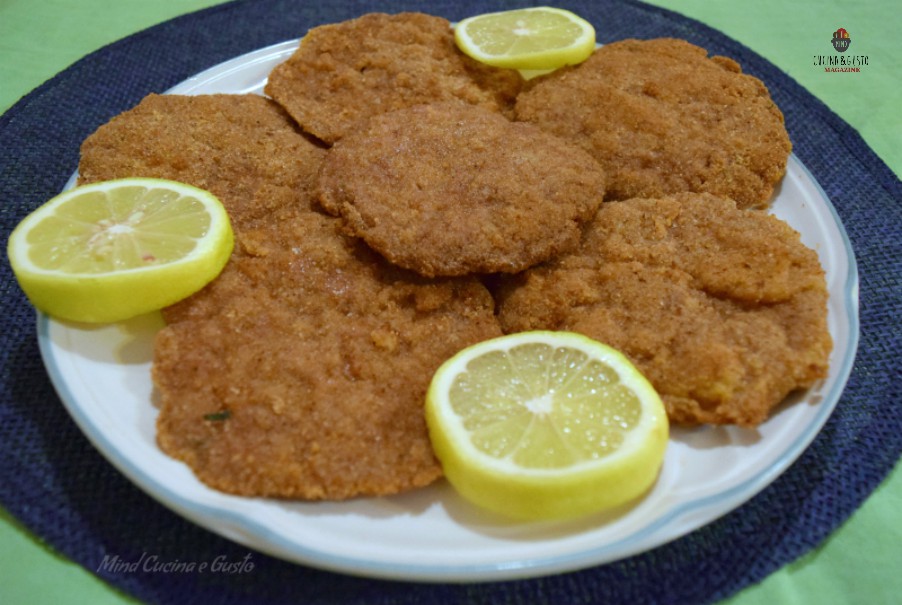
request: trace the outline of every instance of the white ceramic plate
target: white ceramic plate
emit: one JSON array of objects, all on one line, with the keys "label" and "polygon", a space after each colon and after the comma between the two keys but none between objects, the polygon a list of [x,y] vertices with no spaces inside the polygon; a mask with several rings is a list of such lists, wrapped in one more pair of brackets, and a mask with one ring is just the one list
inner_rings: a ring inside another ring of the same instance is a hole
[{"label": "white ceramic plate", "polygon": [[[615,560],[651,549],[696,529],[733,510],[768,485],[798,457],[822,427],[838,400],[853,363],[858,338],[857,275],[851,246],[830,202],[804,166],[793,155],[772,211],[800,231],[805,244],[816,249],[827,274],[829,292],[829,328],[835,343],[828,378],[791,400],[755,431],[723,426],[674,430],[662,472],[653,490],[636,505],[610,514],[570,522],[516,523],[484,513],[463,502],[444,482],[404,495],[336,503],[311,503],[235,497],[206,488],[185,465],[164,455],[155,444],[155,406],[150,374],[153,334],[163,325],[158,313],[118,325],[91,327],[61,323],[39,315],[38,334],[45,365],[67,409],[85,434],[112,464],[150,495],[188,519],[234,541],[287,560],[351,574],[400,579],[431,581],[479,581],[517,578],[572,570]],[[268,47],[217,66],[175,87],[171,92],[185,94],[261,92],[270,69],[293,52],[297,41]]]}]

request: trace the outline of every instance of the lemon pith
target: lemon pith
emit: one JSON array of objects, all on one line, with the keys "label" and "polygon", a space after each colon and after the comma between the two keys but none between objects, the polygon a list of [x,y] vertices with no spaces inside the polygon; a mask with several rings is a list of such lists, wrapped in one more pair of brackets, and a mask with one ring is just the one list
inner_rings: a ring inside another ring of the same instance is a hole
[{"label": "lemon pith", "polygon": [[233,235],[227,214],[219,201],[210,193],[185,184],[156,179],[133,178],[101,182],[65,191],[27,216],[10,235],[7,250],[11,265],[22,289],[36,308],[56,318],[83,322],[113,322],[165,307],[197,291],[218,275],[232,253]]},{"label": "lemon pith", "polygon": [[[494,511],[518,518],[565,518],[613,508],[636,499],[654,483],[662,464],[669,429],[662,403],[650,385],[620,353],[582,336],[570,333],[532,332],[506,336],[465,349],[438,370],[427,394],[426,415],[433,446],[450,483],[467,499]],[[492,375],[509,377],[493,383]]]}]

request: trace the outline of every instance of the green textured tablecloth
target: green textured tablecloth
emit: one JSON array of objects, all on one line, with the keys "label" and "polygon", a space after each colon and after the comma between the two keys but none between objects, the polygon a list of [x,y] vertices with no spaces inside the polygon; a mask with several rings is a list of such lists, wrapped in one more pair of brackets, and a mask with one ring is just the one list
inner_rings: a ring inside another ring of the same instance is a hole
[{"label": "green textured tablecloth", "polygon": [[[856,129],[880,157],[898,174],[902,174],[902,43],[898,34],[898,4],[887,0],[866,0],[855,3],[806,0],[791,3],[774,0],[751,2],[699,0],[658,0],[650,2],[699,20],[731,36],[774,63],[816,95]],[[902,508],[902,474],[898,469],[824,545],[727,601],[729,605],[820,604],[865,603],[875,605],[902,602],[902,520],[897,512]],[[172,17],[219,3],[213,0],[0,0],[0,114],[13,105],[18,99],[83,56],[111,42]],[[76,565],[54,553],[0,509],[0,603],[89,603],[95,605],[133,602]],[[868,56],[868,65],[858,73],[829,73],[815,63],[818,55],[829,55],[832,32],[842,26],[853,36],[856,54]]]}]

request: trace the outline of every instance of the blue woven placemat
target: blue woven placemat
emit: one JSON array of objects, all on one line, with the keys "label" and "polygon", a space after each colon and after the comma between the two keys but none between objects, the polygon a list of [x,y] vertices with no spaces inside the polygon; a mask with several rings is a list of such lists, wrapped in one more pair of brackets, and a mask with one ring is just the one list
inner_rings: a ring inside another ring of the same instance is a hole
[{"label": "blue woven placemat", "polygon": [[[38,351],[33,312],[15,282],[5,258],[0,269],[3,309],[0,333],[0,501],[17,519],[57,550],[135,597],[154,603],[442,603],[712,603],[760,579],[813,548],[853,512],[899,460],[902,444],[900,317],[902,313],[902,185],[850,127],[777,68],[722,34],[668,11],[633,2],[586,0],[559,4],[606,26],[598,32],[601,42],[630,37],[677,36],[738,60],[746,71],[764,79],[785,115],[795,152],[813,174],[836,207],[853,245],[859,264],[862,331],[858,356],[845,393],[825,428],[799,460],[771,486],[736,511],[683,538],[643,554],[588,570],[523,581],[481,584],[415,584],[339,576],[253,553],[252,574],[122,573],[101,565],[107,553],[132,562],[149,552],[163,561],[242,561],[248,550],[185,521],[135,488],[95,451],[65,412],[47,378]],[[151,28],[89,55],[24,98],[0,119],[0,219],[4,236],[30,211],[60,190],[76,168],[80,142],[108,118],[134,105],[149,92],[161,92],[189,76],[236,55],[304,34],[310,27],[375,11],[419,10],[457,20],[472,14],[515,7],[517,3],[431,1],[398,3],[338,0],[322,4],[287,0],[245,0],[211,8]]]}]

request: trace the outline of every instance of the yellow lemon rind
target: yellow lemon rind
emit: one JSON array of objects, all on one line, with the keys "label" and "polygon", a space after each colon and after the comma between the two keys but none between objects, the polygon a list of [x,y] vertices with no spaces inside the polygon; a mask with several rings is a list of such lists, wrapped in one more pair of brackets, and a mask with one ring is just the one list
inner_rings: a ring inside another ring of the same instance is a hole
[{"label": "yellow lemon rind", "polygon": [[552,344],[559,344],[564,337],[569,347],[582,341],[594,357],[602,349],[605,360],[617,368],[622,380],[647,402],[650,409],[619,450],[597,461],[578,465],[569,469],[551,471],[517,468],[510,464],[501,463],[478,451],[468,440],[459,420],[442,400],[454,375],[453,367],[465,367],[468,360],[497,346],[497,342],[486,341],[464,350],[446,362],[438,372],[427,393],[426,420],[435,453],[449,482],[466,499],[486,509],[511,517],[527,520],[572,518],[611,510],[636,500],[651,489],[659,474],[667,448],[669,428],[663,403],[651,384],[636,370],[620,372],[621,368],[633,368],[632,364],[619,352],[578,334],[537,331],[506,336],[515,347],[517,342],[533,342],[544,337]]},{"label": "yellow lemon rind", "polygon": [[[105,274],[71,274],[43,269],[33,264],[28,258],[25,237],[30,229],[52,213],[53,207],[66,202],[76,190],[67,190],[47,202],[24,219],[11,233],[7,248],[8,257],[20,287],[35,308],[56,319],[90,323],[112,323],[164,308],[197,292],[218,276],[230,258],[234,245],[234,235],[225,210],[217,199],[213,209],[219,215],[212,225],[215,230],[184,258],[166,264],[162,272],[159,267],[133,268]],[[119,184],[173,187],[207,199],[216,199],[211,193],[186,184],[149,178],[129,178],[78,187],[82,191],[91,187],[101,190]]]},{"label": "yellow lemon rind", "polygon": [[545,11],[569,14],[571,22],[580,24],[584,34],[569,46],[544,50],[532,53],[493,55],[485,52],[468,34],[468,25],[474,21],[489,16],[493,16],[501,13],[491,13],[470,17],[462,20],[454,28],[455,41],[459,49],[465,54],[473,59],[494,67],[530,71],[546,72],[570,65],[576,65],[586,60],[596,49],[596,37],[594,27],[587,21],[568,11],[546,7],[534,7],[523,9],[515,9],[519,11]]}]

